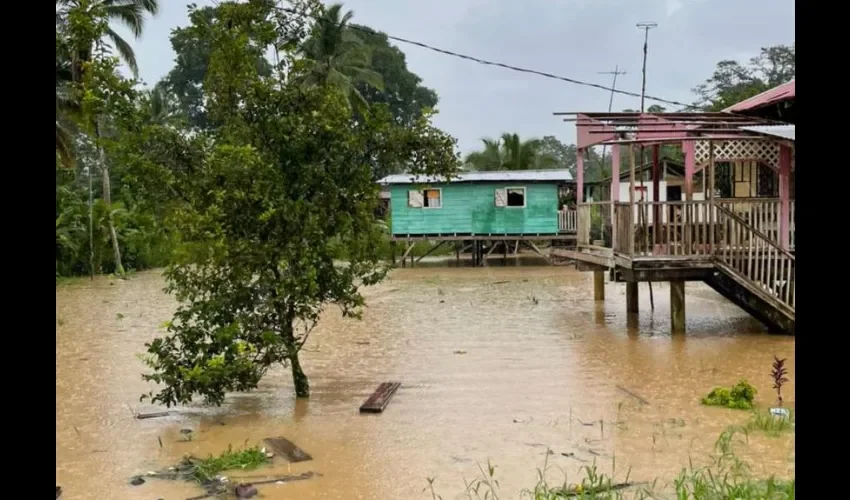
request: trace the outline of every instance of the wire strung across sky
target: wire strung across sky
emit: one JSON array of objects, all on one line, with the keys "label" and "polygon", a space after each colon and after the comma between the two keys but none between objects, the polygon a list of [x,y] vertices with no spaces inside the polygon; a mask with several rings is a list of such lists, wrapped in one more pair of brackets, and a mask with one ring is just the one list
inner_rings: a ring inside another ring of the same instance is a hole
[{"label": "wire strung across sky", "polygon": [[[348,28],[371,34],[383,34],[389,39],[427,49],[439,53],[475,62],[484,65],[499,67],[510,70],[544,77],[583,86],[591,87],[609,92],[638,98],[642,97],[640,93],[621,90],[594,83],[579,80],[532,69],[518,67],[503,63],[491,61],[439,48],[420,42],[392,35],[356,25],[349,25]],[[645,94],[644,98],[658,102],[682,107],[686,109],[699,109],[698,106]],[[324,19],[305,12],[300,12],[295,9],[283,7],[275,7],[279,10],[293,14],[311,18],[317,21],[324,21]]]}]

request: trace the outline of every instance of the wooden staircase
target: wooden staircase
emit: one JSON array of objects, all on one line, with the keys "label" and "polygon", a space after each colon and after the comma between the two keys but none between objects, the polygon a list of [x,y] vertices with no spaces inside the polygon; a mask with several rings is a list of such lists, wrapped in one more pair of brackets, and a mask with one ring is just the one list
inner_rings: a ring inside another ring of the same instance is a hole
[{"label": "wooden staircase", "polygon": [[704,281],[716,291],[766,325],[773,331],[795,334],[795,256],[782,248],[771,238],[756,229],[739,216],[724,207],[716,206],[717,217],[716,226],[719,231],[718,243],[713,252],[715,272]]}]

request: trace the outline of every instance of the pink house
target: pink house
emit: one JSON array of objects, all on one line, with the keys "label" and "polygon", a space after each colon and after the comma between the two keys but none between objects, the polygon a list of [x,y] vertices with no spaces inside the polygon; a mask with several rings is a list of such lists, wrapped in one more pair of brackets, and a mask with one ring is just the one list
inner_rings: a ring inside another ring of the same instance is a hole
[{"label": "pink house", "polygon": [[[634,113],[560,113],[576,123],[578,156],[577,167],[577,249],[564,255],[578,261],[582,268],[597,272],[596,297],[604,297],[603,271],[610,271],[615,280],[627,282],[627,310],[637,312],[637,282],[670,281],[673,331],[685,331],[684,280],[702,280],[776,331],[793,332],[795,324],[794,124],[795,112],[795,81],[791,81],[718,112]],[[584,202],[584,157],[588,148],[604,145],[611,146],[612,172],[608,195],[600,202]],[[681,201],[661,200],[659,154],[662,145],[679,147],[684,157],[684,180]],[[644,159],[653,165],[650,186],[637,185],[634,165],[644,165]],[[621,167],[630,171],[626,199],[621,199]],[[694,197],[696,182],[699,187],[704,196]],[[647,200],[641,193],[650,193]]]}]

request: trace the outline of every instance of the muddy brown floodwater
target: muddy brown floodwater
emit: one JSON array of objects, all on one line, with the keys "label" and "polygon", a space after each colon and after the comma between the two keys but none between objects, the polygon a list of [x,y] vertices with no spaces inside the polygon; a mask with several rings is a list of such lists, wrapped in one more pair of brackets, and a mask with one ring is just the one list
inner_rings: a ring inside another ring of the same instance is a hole
[{"label": "muddy brown floodwater", "polygon": [[[176,302],[162,291],[165,282],[159,272],[139,273],[128,281],[82,280],[56,286],[56,475],[65,499],[182,499],[202,493],[195,485],[152,479],[139,487],[128,484],[131,476],[172,465],[188,452],[200,456],[259,442],[267,436],[286,436],[315,458],[289,466],[276,458],[274,468],[231,474],[256,477],[308,471],[321,472],[322,477],[260,488],[262,499],[385,499],[428,498],[426,478],[435,477],[435,488],[447,500],[464,491],[464,481],[479,477],[479,464],[494,463],[503,498],[517,498],[523,488],[533,487],[550,447],[548,478],[555,482],[579,478],[579,468],[595,460],[600,470],[610,473],[614,461],[621,478],[630,466],[632,480],[672,479],[691,457],[698,463],[712,451],[716,438],[728,425],[746,422],[748,413],[701,406],[698,399],[716,385],[731,385],[743,377],[759,388],[757,401],[762,408],[774,403],[769,374],[773,354],[789,358],[786,406],[794,407],[794,338],[768,335],[760,325],[702,284],[687,284],[687,335],[669,336],[669,290],[662,284],[654,284],[656,310],[651,314],[647,288],[641,284],[639,323],[627,321],[623,284],[607,283],[604,305],[592,301],[592,276],[567,267],[499,267],[477,268],[422,267],[395,270],[387,281],[366,291],[368,307],[361,321],[344,319],[331,307],[311,338],[302,361],[313,388],[310,400],[295,401],[289,372],[281,368],[269,373],[254,393],[231,395],[220,409],[191,405],[166,418],[135,420],[132,412],[157,410],[138,401],[141,394],[151,389],[140,377],[145,342],[160,334],[159,326],[170,318]],[[757,474],[794,477],[794,434],[775,438],[755,434],[737,450]],[[357,408],[380,382],[397,380],[403,384],[383,415],[360,415]],[[192,441],[180,440],[183,427],[195,430]],[[648,401],[645,406],[618,386]]]}]

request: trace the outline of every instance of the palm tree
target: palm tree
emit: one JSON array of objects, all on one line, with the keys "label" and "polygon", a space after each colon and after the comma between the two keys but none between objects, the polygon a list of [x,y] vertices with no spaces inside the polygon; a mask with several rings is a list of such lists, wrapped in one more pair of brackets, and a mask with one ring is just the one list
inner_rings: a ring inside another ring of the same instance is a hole
[{"label": "palm tree", "polygon": [[301,54],[314,63],[306,78],[308,84],[337,86],[347,97],[349,105],[362,109],[368,108],[368,103],[356,87],[358,81],[383,91],[383,80],[380,74],[371,69],[371,55],[368,48],[348,25],[353,16],[352,10],[342,14],[342,4],[332,4],[316,22],[311,37],[306,40],[300,50]]},{"label": "palm tree", "polygon": [[[137,39],[141,34],[147,14],[155,15],[158,10],[158,0],[94,0],[87,7],[92,10],[102,10],[107,20],[120,22],[130,29]],[[103,46],[115,49],[134,74],[138,76],[138,69],[133,48],[109,25],[104,35],[107,41]],[[91,60],[95,47],[77,47],[69,55],[72,81],[79,81],[82,63]],[[62,28],[65,24],[67,13],[74,8],[86,7],[79,0],[56,0],[57,45]],[[103,188],[103,201],[108,206],[112,205],[110,180],[108,164],[102,146],[98,145],[98,152]],[[114,254],[116,273],[120,275],[124,274],[120,249],[114,222],[110,213],[108,222]],[[70,153],[70,149],[59,129],[60,120],[57,114],[57,152],[63,156]],[[101,117],[95,116],[92,123],[96,138],[100,139],[102,131]],[[57,97],[57,112],[59,108],[59,101]],[[90,204],[90,223],[91,221],[91,202]]]},{"label": "palm tree", "polygon": [[500,139],[496,140],[486,138],[482,139],[484,146],[482,151],[470,153],[465,158],[465,169],[482,171],[491,170],[515,170],[548,169],[557,166],[557,158],[549,154],[541,153],[541,141],[537,139],[521,140],[517,134],[503,133]]},{"label": "palm tree", "polygon": [[[95,0],[95,7],[104,9],[105,14],[110,23],[119,22],[131,30],[137,39],[142,33],[147,15],[157,15],[159,0]],[[114,49],[131,70],[134,76],[138,76],[138,67],[133,48],[110,26],[106,30],[105,37],[110,48]],[[56,9],[57,25],[61,22],[66,12],[71,8],[79,5],[79,0],[56,0]],[[91,50],[87,54],[77,54],[78,60],[88,60],[91,56]]]}]

